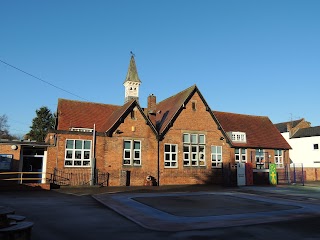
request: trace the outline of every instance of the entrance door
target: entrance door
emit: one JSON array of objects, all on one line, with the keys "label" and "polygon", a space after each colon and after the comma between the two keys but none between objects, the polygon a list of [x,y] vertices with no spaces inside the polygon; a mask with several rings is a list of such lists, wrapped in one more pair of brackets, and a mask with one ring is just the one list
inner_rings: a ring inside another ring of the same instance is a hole
[{"label": "entrance door", "polygon": [[[25,183],[41,183],[42,173],[42,167],[43,157],[41,156],[36,156],[38,157],[32,156],[24,156],[23,159],[23,166],[22,171],[25,172],[34,172],[31,174],[24,174],[23,178],[33,178],[33,179],[22,181]],[[38,172],[40,173],[35,173]]]},{"label": "entrance door", "polygon": [[256,149],[256,153],[255,157],[256,163],[256,169],[265,169],[265,162],[264,153],[262,149]]}]

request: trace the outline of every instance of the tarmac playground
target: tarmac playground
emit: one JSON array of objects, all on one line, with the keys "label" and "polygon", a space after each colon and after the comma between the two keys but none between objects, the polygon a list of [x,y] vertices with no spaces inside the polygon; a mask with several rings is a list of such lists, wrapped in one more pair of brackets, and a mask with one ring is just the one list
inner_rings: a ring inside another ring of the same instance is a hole
[{"label": "tarmac playground", "polygon": [[145,228],[158,231],[175,231],[198,230],[203,229],[240,226],[291,220],[308,217],[320,216],[320,191],[313,191],[312,195],[309,191],[290,194],[290,189],[274,187],[242,187],[237,189],[220,191],[175,192],[129,193],[123,192],[94,194],[93,197],[101,203]]}]

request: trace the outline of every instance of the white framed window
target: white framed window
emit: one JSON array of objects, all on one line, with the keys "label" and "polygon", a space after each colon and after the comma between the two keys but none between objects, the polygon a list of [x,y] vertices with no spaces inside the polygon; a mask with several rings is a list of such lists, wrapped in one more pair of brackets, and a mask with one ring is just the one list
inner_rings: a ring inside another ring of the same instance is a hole
[{"label": "white framed window", "polygon": [[231,135],[231,138],[233,142],[246,142],[246,133],[244,132],[232,132],[228,134]]},{"label": "white framed window", "polygon": [[141,141],[137,140],[124,140],[123,145],[123,165],[127,165],[140,166],[141,164]]},{"label": "white framed window", "polygon": [[282,168],[284,167],[283,160],[283,151],[278,149],[275,149],[274,154],[274,161],[276,165],[277,168]]},{"label": "white framed window", "polygon": [[205,135],[203,134],[188,133],[184,133],[183,136],[183,158],[184,166],[205,166]]},{"label": "white framed window", "polygon": [[92,141],[90,140],[69,139],[68,139],[66,140],[65,151],[65,161],[64,163],[65,167],[90,167],[91,165],[91,147]]},{"label": "white framed window", "polygon": [[264,169],[265,167],[265,161],[263,149],[256,149],[255,157],[256,163],[256,168],[259,169]]},{"label": "white framed window", "polygon": [[247,150],[244,148],[235,148],[235,163],[246,163],[247,161]]},{"label": "white framed window", "polygon": [[165,144],[164,147],[164,167],[167,168],[177,168],[178,166],[178,145],[176,144]]},{"label": "white framed window", "polygon": [[211,146],[211,167],[214,168],[222,168],[222,146]]}]

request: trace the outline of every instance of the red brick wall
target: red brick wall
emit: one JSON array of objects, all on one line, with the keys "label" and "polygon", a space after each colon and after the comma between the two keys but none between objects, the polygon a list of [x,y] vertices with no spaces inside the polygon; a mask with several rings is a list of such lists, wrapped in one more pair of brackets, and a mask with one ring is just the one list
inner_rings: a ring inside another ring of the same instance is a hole
[{"label": "red brick wall", "polygon": [[[15,150],[14,150],[10,147],[15,144],[7,144],[9,145],[0,144],[0,154],[4,154],[13,155],[12,163],[10,172],[11,171],[19,171],[20,159],[21,147],[20,145],[16,145],[18,148]],[[1,172],[4,170],[0,170]]]},{"label": "red brick wall", "polygon": [[[120,185],[120,174],[122,170],[130,171],[131,173],[130,185],[143,185],[145,179],[147,174],[155,176],[156,175],[157,153],[157,141],[155,135],[147,124],[141,113],[135,108],[135,119],[132,119],[130,114],[127,116],[117,129],[120,130],[120,134],[113,133],[112,137],[108,137],[100,134],[96,136],[96,146],[95,150],[96,156],[96,168],[103,172],[107,172],[110,174],[109,179],[109,186],[116,186]],[[55,147],[49,147],[48,150],[47,172],[53,172],[54,167],[61,169],[71,169],[71,167],[64,167],[65,149],[65,145],[66,139],[73,139],[92,140],[92,134],[82,134],[78,132],[74,133],[70,132],[67,134],[57,134],[57,143]],[[123,140],[141,140],[141,166],[123,166]]]},{"label": "red brick wall", "polygon": [[[179,184],[196,184],[205,183],[210,178],[215,177],[211,168],[211,145],[222,146],[223,154],[223,162],[227,163],[230,162],[230,148],[225,139],[220,141],[220,137],[224,137],[222,133],[213,119],[209,111],[206,111],[206,107],[197,92],[195,93],[180,114],[160,144],[160,185]],[[205,154],[206,166],[188,167],[183,167],[183,133],[198,133],[205,134],[206,142]],[[178,168],[164,168],[164,144],[168,144],[178,144]],[[196,112],[192,108],[192,102],[196,102]]]}]

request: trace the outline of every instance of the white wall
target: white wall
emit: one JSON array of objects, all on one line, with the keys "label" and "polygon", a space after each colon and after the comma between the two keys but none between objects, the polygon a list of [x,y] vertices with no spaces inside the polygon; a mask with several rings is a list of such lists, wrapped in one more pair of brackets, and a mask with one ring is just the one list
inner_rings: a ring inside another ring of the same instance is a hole
[{"label": "white wall", "polygon": [[[291,147],[292,148],[289,152],[289,156],[293,163],[298,164],[303,163],[303,167],[320,167],[320,151],[319,149],[314,150],[314,144],[318,144],[319,148],[320,146],[320,136],[297,138],[289,139],[289,133],[282,133],[282,135],[287,141]],[[314,163],[314,161],[318,161],[319,163]]]}]

